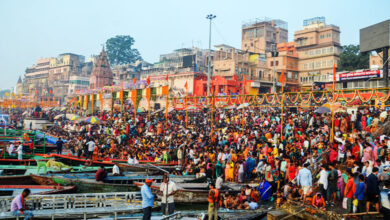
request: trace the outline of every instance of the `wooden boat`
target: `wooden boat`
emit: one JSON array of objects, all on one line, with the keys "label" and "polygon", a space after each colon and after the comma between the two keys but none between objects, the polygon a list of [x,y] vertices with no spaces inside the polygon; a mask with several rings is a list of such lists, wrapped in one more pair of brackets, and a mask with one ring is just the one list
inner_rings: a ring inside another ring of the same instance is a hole
[{"label": "wooden boat", "polygon": [[21,175],[19,176],[8,176],[0,177],[0,185],[57,185],[54,181],[50,180],[46,180],[40,177],[41,176],[31,175]]},{"label": "wooden boat", "polygon": [[11,158],[12,159],[6,158],[7,159],[2,158],[1,160],[0,158],[0,165],[18,165],[33,166],[37,165],[36,160],[37,159],[24,159],[20,160]]},{"label": "wooden boat", "polygon": [[15,196],[21,193],[26,188],[30,189],[32,194],[35,195],[59,194],[71,193],[75,190],[75,186],[68,186],[64,187],[60,186],[46,185],[0,185],[0,196],[11,196],[9,195]]},{"label": "wooden boat", "polygon": [[166,171],[170,172],[175,170],[181,167],[174,165],[176,166],[166,166],[162,164],[154,165],[157,167],[149,166],[148,164],[133,164],[121,163],[117,163],[118,166],[122,172],[130,171],[135,172],[140,172],[140,171],[144,172],[148,172],[151,170],[162,172],[162,171],[158,169],[159,168],[166,170]]},{"label": "wooden boat", "polygon": [[[104,183],[123,184],[133,184],[134,181],[141,182],[142,182],[147,178],[152,178],[157,182],[162,182],[163,178],[163,176],[162,175],[152,176],[148,175],[145,173],[124,173],[124,175],[122,176],[114,176],[110,174],[104,179]],[[95,179],[95,174],[93,173],[77,173],[61,174],[57,174],[54,173],[50,174],[45,174],[38,176],[41,177],[49,177],[53,179],[61,177],[63,179],[69,179],[69,181],[73,180],[84,179]],[[195,175],[180,176],[170,175],[170,179],[178,183],[181,183],[187,180],[191,180],[195,178]]]},{"label": "wooden boat", "polygon": [[[49,157],[53,157],[57,160],[69,165],[83,165],[86,163],[91,161],[92,160],[88,160],[84,157],[79,158],[75,156],[71,155],[50,154],[46,156]],[[108,161],[103,158],[97,158],[97,160],[92,161],[93,165],[93,166],[110,165],[114,165],[114,163],[127,163],[127,160],[119,159],[111,159]],[[142,164],[152,164],[159,167],[175,167],[179,164],[177,162],[161,163],[162,162],[148,161],[140,160],[139,163]]]},{"label": "wooden boat", "polygon": [[79,172],[86,173],[91,172],[95,173],[99,168],[100,167],[77,166],[65,169],[63,169],[59,170],[59,169],[55,167],[55,168],[50,167],[46,168],[46,173],[44,168],[42,167],[40,168],[38,173],[38,167],[36,166],[32,166],[12,165],[0,165],[0,169],[2,172],[0,176],[15,175],[26,175],[33,174],[58,173],[81,173]]},{"label": "wooden boat", "polygon": [[127,184],[109,183],[97,181],[93,178],[94,179],[82,178],[77,178],[73,179],[69,178],[65,178],[61,176],[55,176],[51,177],[45,176],[37,176],[32,174],[29,176],[35,177],[41,180],[38,182],[43,183],[47,181],[51,181],[55,182],[51,185],[58,185],[58,184],[66,186],[76,186],[76,192],[101,192],[99,193],[106,192],[126,192],[133,191],[137,190],[137,187],[133,184]]}]

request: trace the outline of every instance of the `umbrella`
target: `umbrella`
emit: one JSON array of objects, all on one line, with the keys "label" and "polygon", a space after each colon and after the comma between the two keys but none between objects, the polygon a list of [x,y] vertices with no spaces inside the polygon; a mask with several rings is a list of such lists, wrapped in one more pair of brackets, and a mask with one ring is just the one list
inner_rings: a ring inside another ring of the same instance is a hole
[{"label": "umbrella", "polygon": [[314,111],[316,112],[314,113],[320,113],[320,114],[332,112],[331,111],[328,107],[320,107]]},{"label": "umbrella", "polygon": [[81,117],[78,115],[73,115],[71,118],[72,121],[79,119]]},{"label": "umbrella", "polygon": [[92,117],[88,117],[83,121],[93,124],[100,124],[101,123],[100,119],[94,116],[90,116]]},{"label": "umbrella", "polygon": [[65,114],[60,114],[56,116],[55,115],[54,119],[57,120],[63,117],[64,115]]}]

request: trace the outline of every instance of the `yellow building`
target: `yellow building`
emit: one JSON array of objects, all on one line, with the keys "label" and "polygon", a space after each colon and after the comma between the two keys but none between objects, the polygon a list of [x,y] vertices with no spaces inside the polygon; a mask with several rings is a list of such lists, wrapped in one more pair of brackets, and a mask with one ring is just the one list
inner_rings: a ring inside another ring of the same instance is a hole
[{"label": "yellow building", "polygon": [[310,19],[304,20],[303,29],[295,32],[294,40],[299,59],[298,63],[299,75],[299,79],[300,83],[303,88],[311,88],[314,82],[324,82],[328,81],[330,75],[333,71],[333,64],[338,64],[342,50],[340,43],[340,30],[338,26],[330,25],[326,25],[324,16]]}]

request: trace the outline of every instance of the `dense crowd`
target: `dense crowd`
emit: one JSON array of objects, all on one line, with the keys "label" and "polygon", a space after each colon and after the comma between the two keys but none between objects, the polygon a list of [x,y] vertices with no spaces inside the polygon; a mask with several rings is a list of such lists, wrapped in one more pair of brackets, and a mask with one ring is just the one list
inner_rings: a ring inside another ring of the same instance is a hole
[{"label": "dense crowd", "polygon": [[[381,133],[377,134],[377,130],[388,121],[388,111],[372,107],[338,112],[334,118],[334,137],[331,141],[332,123],[332,114],[318,114],[314,112],[315,108],[299,109],[285,112],[283,116],[283,127],[281,123],[281,111],[277,108],[219,109],[214,109],[212,114],[206,110],[192,111],[188,113],[187,122],[185,111],[170,111],[167,121],[164,112],[149,115],[145,113],[138,113],[135,119],[132,111],[99,112],[94,115],[101,120],[101,124],[91,124],[63,119],[56,121],[56,125],[46,132],[66,140],[65,148],[69,149],[73,155],[94,159],[101,158],[108,160],[115,158],[126,159],[130,163],[136,163],[140,160],[161,161],[165,162],[178,161],[182,168],[176,175],[195,175],[199,177],[205,176],[214,181],[217,189],[224,190],[224,183],[229,182],[242,183],[242,190],[238,193],[225,190],[221,197],[220,205],[232,209],[254,209],[263,201],[275,200],[277,206],[287,199],[300,200],[317,208],[331,207],[340,203],[350,212],[379,211],[380,207],[383,212],[388,214],[390,209],[389,200],[385,195],[389,190],[389,182],[390,155],[388,151],[390,144],[389,137]],[[258,183],[258,187],[245,186],[245,183]]]}]

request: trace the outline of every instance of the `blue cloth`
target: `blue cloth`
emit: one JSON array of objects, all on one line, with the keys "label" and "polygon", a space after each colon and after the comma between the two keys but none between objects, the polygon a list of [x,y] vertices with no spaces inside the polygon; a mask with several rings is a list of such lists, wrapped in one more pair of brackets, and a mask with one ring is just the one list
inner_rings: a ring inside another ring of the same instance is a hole
[{"label": "blue cloth", "polygon": [[272,186],[266,181],[259,183],[258,191],[260,192],[260,199],[263,201],[268,201],[272,194]]},{"label": "blue cloth", "polygon": [[366,188],[367,194],[378,195],[379,195],[379,194],[378,179],[376,175],[372,173],[367,177],[366,184],[367,182],[367,190]]},{"label": "blue cloth", "polygon": [[357,189],[354,195],[355,195],[356,198],[360,201],[362,201],[364,198],[365,184],[364,182],[360,182],[358,185]]},{"label": "blue cloth", "polygon": [[306,168],[304,168],[299,171],[297,179],[297,184],[301,186],[312,186],[312,176],[311,171]]},{"label": "blue cloth", "polygon": [[248,168],[247,173],[249,177],[255,167],[255,160],[251,157],[250,156],[247,160],[247,164]]},{"label": "blue cloth", "polygon": [[153,207],[154,200],[154,196],[151,191],[150,187],[145,184],[141,187],[142,203],[142,208]]},{"label": "blue cloth", "polygon": [[33,216],[34,216],[32,212],[27,210],[23,211],[23,214],[21,214],[20,210],[15,210],[17,211],[13,211],[12,214],[14,216],[25,216],[24,219],[24,220],[28,220],[33,218]]}]

